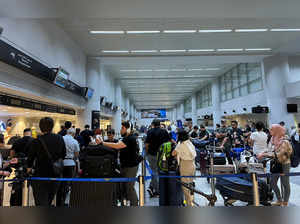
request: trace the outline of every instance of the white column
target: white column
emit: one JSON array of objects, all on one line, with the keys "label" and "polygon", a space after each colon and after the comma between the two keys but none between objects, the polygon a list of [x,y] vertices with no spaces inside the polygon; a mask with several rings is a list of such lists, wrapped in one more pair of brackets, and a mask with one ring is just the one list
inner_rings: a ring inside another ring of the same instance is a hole
[{"label": "white column", "polygon": [[180,106],[180,118],[182,121],[183,123],[184,119],[184,103],[181,103]]},{"label": "white column", "polygon": [[129,120],[130,110],[129,111],[130,105],[129,99],[127,96],[126,100],[126,104],[125,107],[128,114],[127,115],[126,120]]},{"label": "white column", "polygon": [[289,128],[294,124],[294,115],[287,113],[286,107],[288,103],[288,99],[286,97],[285,91],[284,87],[287,82],[287,78],[289,74],[289,70],[288,57],[286,56],[275,56],[273,57],[269,57],[263,60],[262,69],[264,81],[264,88],[267,100],[268,106],[270,110],[269,117],[269,125],[277,123],[283,120],[286,124],[286,127]]},{"label": "white column", "polygon": [[86,70],[86,85],[89,87],[93,88],[95,91],[93,96],[87,103],[85,109],[80,115],[80,126],[82,129],[84,125],[87,124],[91,126],[91,114],[92,110],[100,110],[100,87],[99,89],[101,75],[100,70],[100,61],[96,59],[90,59],[90,57],[87,61]]},{"label": "white column", "polygon": [[195,94],[193,95],[192,96],[192,101],[191,99],[192,109],[192,120],[194,125],[197,124],[197,115],[196,100],[196,94]]},{"label": "white column", "polygon": [[173,121],[174,123],[177,119],[177,106],[175,106],[173,110]]},{"label": "white column", "polygon": [[[117,133],[119,133],[120,132],[122,119],[121,118],[121,109],[119,109],[114,115],[112,125],[116,132]],[[121,87],[119,83],[116,83],[115,90],[115,104],[120,107],[121,106],[122,96],[122,92]]]},{"label": "white column", "polygon": [[212,84],[212,91],[211,89],[212,94],[212,98],[213,116],[213,122],[214,128],[216,128],[216,124],[220,124],[221,118],[221,106],[220,95],[220,91],[218,79],[215,79]]}]

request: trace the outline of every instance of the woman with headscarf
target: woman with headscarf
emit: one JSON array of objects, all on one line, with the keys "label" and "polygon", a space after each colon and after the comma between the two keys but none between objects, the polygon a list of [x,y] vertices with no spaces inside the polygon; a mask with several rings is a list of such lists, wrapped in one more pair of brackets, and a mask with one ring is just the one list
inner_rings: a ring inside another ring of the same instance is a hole
[{"label": "woman with headscarf", "polygon": [[[177,134],[178,134],[178,144],[175,149],[172,153],[173,156],[177,156],[177,158],[179,166],[180,175],[183,176],[194,176],[195,174],[195,163],[196,151],[194,146],[190,140],[189,141],[189,136],[188,132],[183,129],[180,129]],[[184,194],[184,196],[188,206],[193,206],[193,203],[194,197],[190,190],[183,186],[182,187]],[[191,184],[193,183],[193,178],[181,178],[182,183]]]},{"label": "woman with headscarf", "polygon": [[[272,137],[270,143],[272,151],[271,153],[269,152],[260,153],[258,156],[259,160],[264,157],[268,157],[277,158],[279,162],[282,166],[282,173],[287,175],[290,171],[290,162],[291,164],[290,158],[293,150],[291,145],[289,141],[285,137],[286,129],[278,124],[273,124],[270,129],[270,133]],[[277,184],[279,177],[277,174],[276,176],[272,176],[271,181],[271,186],[275,193],[277,198],[277,202],[273,203],[273,205],[278,206],[287,206],[289,201],[290,193],[290,183],[289,176],[280,176],[283,187],[283,199]]]}]

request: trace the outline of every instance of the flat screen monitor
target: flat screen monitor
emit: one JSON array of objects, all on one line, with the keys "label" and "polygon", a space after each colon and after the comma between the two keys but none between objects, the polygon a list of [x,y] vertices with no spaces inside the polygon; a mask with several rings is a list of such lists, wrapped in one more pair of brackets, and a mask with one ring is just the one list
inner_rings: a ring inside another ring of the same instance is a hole
[{"label": "flat screen monitor", "polygon": [[85,96],[87,99],[91,99],[94,93],[94,89],[87,87],[86,89]]},{"label": "flat screen monitor", "polygon": [[141,113],[142,111],[141,117],[144,118],[166,118],[166,110],[164,109],[153,109],[151,110],[142,110]]},{"label": "flat screen monitor", "polygon": [[63,88],[67,88],[66,87],[68,83],[69,77],[69,73],[63,69],[62,68],[58,68],[57,70],[56,77],[54,81],[54,84]]},{"label": "flat screen monitor", "polygon": [[287,112],[290,113],[298,113],[298,105],[296,104],[287,104]]}]

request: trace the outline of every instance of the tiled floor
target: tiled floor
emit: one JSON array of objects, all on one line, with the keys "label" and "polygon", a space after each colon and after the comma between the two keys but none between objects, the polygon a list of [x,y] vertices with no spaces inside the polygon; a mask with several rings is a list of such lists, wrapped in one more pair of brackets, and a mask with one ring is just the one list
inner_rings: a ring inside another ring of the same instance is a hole
[{"label": "tiled floor", "polygon": [[[290,177],[291,179],[291,193],[289,206],[300,206],[300,176],[295,176],[297,177]],[[198,189],[205,193],[210,194],[211,192],[211,188],[210,184],[208,184],[206,179],[204,178],[198,178],[195,180],[196,184],[196,189]],[[150,198],[148,193],[146,191],[145,200],[145,205],[148,206],[159,206],[159,199],[157,198]],[[203,197],[197,194],[195,194],[195,202],[201,206],[206,206],[208,205],[208,201]],[[217,201],[215,205],[216,206],[224,206],[224,201],[217,189],[216,191]],[[238,201],[233,204],[236,206],[244,206],[248,203],[246,203]],[[293,169],[292,168],[291,172],[300,172],[300,167],[297,168]],[[147,181],[146,186],[146,190],[150,182],[151,181]],[[138,191],[138,184],[136,184],[137,193]],[[199,171],[197,171],[197,175],[200,175]],[[147,175],[149,175],[148,172]]]}]

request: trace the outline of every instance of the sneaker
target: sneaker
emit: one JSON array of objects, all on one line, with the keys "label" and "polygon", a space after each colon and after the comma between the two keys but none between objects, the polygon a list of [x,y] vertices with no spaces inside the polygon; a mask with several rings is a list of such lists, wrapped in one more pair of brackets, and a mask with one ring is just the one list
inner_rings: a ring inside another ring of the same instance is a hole
[{"label": "sneaker", "polygon": [[148,188],[147,192],[149,193],[150,198],[154,197],[154,193],[152,189],[153,188]]},{"label": "sneaker", "polygon": [[281,206],[282,204],[282,202],[280,201],[278,201],[270,204],[273,206]]},{"label": "sneaker", "polygon": [[154,192],[153,195],[154,198],[159,198],[160,194],[156,192]]}]

